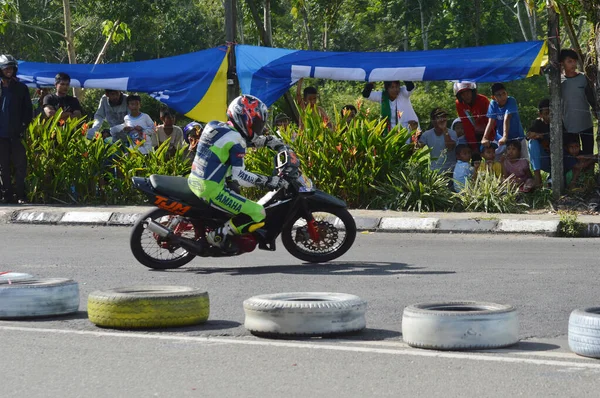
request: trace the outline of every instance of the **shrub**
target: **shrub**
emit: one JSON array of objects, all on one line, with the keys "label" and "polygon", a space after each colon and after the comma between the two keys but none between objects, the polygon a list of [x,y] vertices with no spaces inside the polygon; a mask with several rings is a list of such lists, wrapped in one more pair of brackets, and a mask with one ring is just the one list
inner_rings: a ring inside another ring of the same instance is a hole
[{"label": "shrub", "polygon": [[466,211],[480,211],[494,213],[519,213],[528,207],[526,203],[521,202],[518,186],[509,180],[505,180],[501,177],[497,177],[492,173],[479,174],[475,181],[467,181],[463,190],[453,195],[456,200],[459,207]]},{"label": "shrub", "polygon": [[558,226],[557,232],[558,236],[569,237],[578,237],[582,236],[584,231],[585,225],[577,220],[577,212],[573,211],[559,211],[560,220]]},{"label": "shrub", "polygon": [[450,209],[453,204],[453,194],[449,187],[449,181],[446,176],[435,170],[431,170],[427,164],[410,162],[405,169],[390,177],[389,182],[374,188],[381,194],[373,201],[373,207],[395,210],[420,211],[444,211]]},{"label": "shrub", "polygon": [[[397,128],[385,135],[385,123],[378,120],[369,120],[367,112],[361,109],[357,117],[348,124],[341,120],[337,112],[333,129],[328,129],[319,116],[310,110],[302,114],[304,130],[291,129],[283,133],[284,140],[290,143],[299,156],[302,169],[315,183],[317,187],[346,201],[350,207],[363,208],[376,198],[377,192],[371,187],[387,183],[390,177],[402,170],[411,159],[416,164],[425,164],[428,160],[428,151],[418,151],[414,154],[412,145],[406,143],[411,134],[406,130]],[[248,169],[257,171],[270,175],[272,171],[272,151],[250,151],[247,161]]]}]

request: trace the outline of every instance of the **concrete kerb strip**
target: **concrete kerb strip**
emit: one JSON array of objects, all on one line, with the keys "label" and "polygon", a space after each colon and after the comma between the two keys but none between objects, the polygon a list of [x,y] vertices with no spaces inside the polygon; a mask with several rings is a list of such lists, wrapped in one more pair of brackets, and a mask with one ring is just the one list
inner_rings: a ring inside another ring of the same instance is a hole
[{"label": "concrete kerb strip", "polygon": [[[559,220],[509,219],[481,219],[477,218],[461,219],[444,218],[376,217],[361,215],[354,217],[358,230],[363,231],[394,232],[433,232],[447,233],[451,232],[464,233],[519,233],[557,235]],[[0,223],[58,224],[104,225],[117,226],[132,226],[144,212],[127,213],[104,211],[47,211],[0,209]],[[584,237],[600,237],[600,223],[589,223],[583,223],[585,228]]]}]

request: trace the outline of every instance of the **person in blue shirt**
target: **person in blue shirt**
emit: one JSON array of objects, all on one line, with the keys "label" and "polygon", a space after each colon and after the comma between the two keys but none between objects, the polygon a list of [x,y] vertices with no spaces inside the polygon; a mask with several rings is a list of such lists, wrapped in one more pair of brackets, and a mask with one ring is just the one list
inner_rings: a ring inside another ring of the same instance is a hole
[{"label": "person in blue shirt", "polygon": [[[491,88],[492,98],[487,112],[488,122],[481,143],[484,147],[489,146],[492,141],[496,140],[501,150],[507,141],[518,140],[521,144],[521,153],[523,158],[528,159],[528,149],[524,131],[520,120],[517,102],[514,97],[509,96],[505,87],[502,83],[494,83]],[[500,150],[496,153],[501,153],[504,151]]]},{"label": "person in blue shirt", "polygon": [[456,146],[455,150],[457,161],[453,171],[453,187],[455,192],[461,192],[465,187],[467,180],[471,180],[474,172],[474,168],[471,164],[471,160],[472,156],[470,147],[466,144],[461,144]]}]

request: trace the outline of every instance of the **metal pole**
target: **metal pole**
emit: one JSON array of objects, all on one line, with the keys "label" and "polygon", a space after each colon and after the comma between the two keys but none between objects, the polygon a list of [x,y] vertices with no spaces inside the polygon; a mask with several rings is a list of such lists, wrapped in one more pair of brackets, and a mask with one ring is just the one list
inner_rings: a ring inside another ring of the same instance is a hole
[{"label": "metal pole", "polygon": [[550,131],[551,166],[552,190],[554,199],[558,199],[564,190],[563,155],[562,119],[561,104],[561,69],[559,59],[560,48],[559,35],[559,16],[554,9],[550,0],[547,0],[548,18],[548,38],[547,40],[549,49],[548,54],[550,67],[549,68],[550,111],[551,112]]}]

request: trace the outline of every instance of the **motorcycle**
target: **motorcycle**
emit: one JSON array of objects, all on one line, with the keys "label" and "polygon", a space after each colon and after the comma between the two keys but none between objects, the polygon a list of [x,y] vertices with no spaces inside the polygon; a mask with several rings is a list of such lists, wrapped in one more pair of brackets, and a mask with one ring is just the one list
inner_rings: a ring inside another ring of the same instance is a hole
[{"label": "motorcycle", "polygon": [[267,193],[257,202],[264,206],[266,214],[263,226],[246,234],[229,236],[235,252],[210,245],[206,238],[207,233],[223,225],[232,215],[209,204],[196,196],[189,188],[186,177],[155,175],[148,177],[133,177],[133,186],[147,195],[152,204],[157,207],[139,218],[131,231],[130,244],[133,255],[141,264],[154,269],[173,269],[183,266],[197,257],[229,257],[251,252],[257,247],[262,250],[275,251],[277,238],[280,234],[283,245],[292,256],[310,263],[328,262],[341,256],[349,250],[356,238],[356,227],[354,219],[347,209],[345,202],[315,188],[311,180],[301,172],[299,160],[293,151],[286,149],[275,155],[275,173],[288,182],[288,186]]}]

